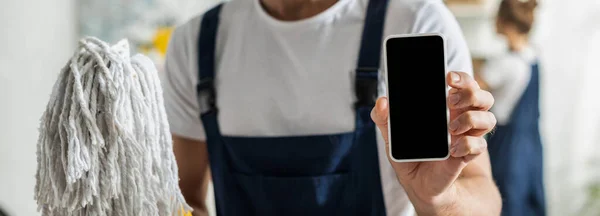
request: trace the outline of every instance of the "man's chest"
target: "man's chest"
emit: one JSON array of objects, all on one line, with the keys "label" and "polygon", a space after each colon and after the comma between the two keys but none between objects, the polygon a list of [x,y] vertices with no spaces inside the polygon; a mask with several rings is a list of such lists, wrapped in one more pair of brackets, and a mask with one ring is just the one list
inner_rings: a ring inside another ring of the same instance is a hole
[{"label": "man's chest", "polygon": [[220,112],[219,118],[223,133],[234,135],[297,135],[344,132],[353,130],[355,118],[353,105],[355,101],[354,79],[359,49],[360,33],[356,34],[346,40],[329,40],[330,36],[323,36],[326,42],[322,42],[323,39],[313,38],[313,43],[299,43],[292,38],[283,38],[268,32],[261,32],[245,38],[226,39],[218,49],[216,81],[217,102]]}]

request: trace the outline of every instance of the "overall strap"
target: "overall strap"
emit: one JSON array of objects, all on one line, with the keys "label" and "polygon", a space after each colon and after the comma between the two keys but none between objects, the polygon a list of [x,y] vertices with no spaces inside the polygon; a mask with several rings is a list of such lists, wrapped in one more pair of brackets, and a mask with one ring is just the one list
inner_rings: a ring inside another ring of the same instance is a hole
[{"label": "overall strap", "polygon": [[530,70],[530,77],[529,81],[512,111],[510,118],[509,124],[516,125],[514,124],[525,125],[537,125],[540,114],[539,107],[539,64],[537,60],[528,63],[532,64],[529,66]]},{"label": "overall strap", "polygon": [[378,79],[380,63],[383,35],[385,20],[387,10],[388,0],[370,0],[367,8],[362,35],[357,67],[355,72],[356,74],[355,88],[357,99],[356,106],[358,107],[365,106],[372,107],[375,103],[377,95]]},{"label": "overall strap", "polygon": [[355,82],[355,91],[357,99],[355,104],[356,112],[356,123],[354,144],[356,149],[352,153],[354,168],[361,171],[354,175],[365,176],[378,176],[373,178],[355,177],[358,185],[365,185],[356,189],[356,197],[364,197],[360,203],[368,208],[357,210],[355,215],[362,215],[377,216],[386,215],[385,201],[381,182],[381,178],[377,140],[377,133],[374,122],[371,120],[370,115],[371,110],[375,104],[378,92],[378,80],[383,36],[388,0],[369,0],[366,13],[362,35],[357,67],[355,71],[356,75]]},{"label": "overall strap", "polygon": [[223,3],[222,3],[207,11],[204,15],[201,22],[200,33],[197,44],[198,54],[198,75],[199,81],[197,88],[198,101],[201,109],[201,114],[204,114],[216,111],[216,95],[214,81],[215,69],[216,43],[220,14]]},{"label": "overall strap", "polygon": [[199,81],[196,88],[200,112],[201,121],[205,130],[207,147],[210,157],[208,158],[210,163],[211,175],[213,181],[216,211],[216,215],[237,215],[234,213],[229,213],[229,211],[236,211],[221,207],[227,205],[230,198],[229,194],[221,192],[227,190],[229,185],[233,185],[231,177],[229,176],[225,161],[226,154],[223,145],[220,145],[220,133],[217,119],[216,92],[214,81],[216,66],[216,46],[220,14],[223,2],[204,13],[201,24],[197,41],[198,65],[198,77]]}]

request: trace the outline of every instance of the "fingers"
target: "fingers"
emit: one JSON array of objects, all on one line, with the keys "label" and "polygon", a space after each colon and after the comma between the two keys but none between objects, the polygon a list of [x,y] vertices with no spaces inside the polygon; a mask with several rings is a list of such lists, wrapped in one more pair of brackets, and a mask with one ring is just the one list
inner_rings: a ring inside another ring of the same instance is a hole
[{"label": "fingers", "polygon": [[486,111],[466,111],[450,122],[449,126],[449,130],[452,135],[459,135],[467,133],[468,135],[477,136],[481,136],[491,131],[495,127],[496,123],[496,119],[493,113]]},{"label": "fingers", "polygon": [[449,91],[447,103],[449,108],[452,109],[473,108],[477,110],[484,110],[486,111],[490,109],[494,103],[494,99],[491,93],[487,91],[482,90],[478,88],[468,88],[460,89],[454,88]]},{"label": "fingers", "polygon": [[467,162],[473,159],[479,155],[487,151],[487,143],[485,139],[481,137],[469,136],[463,136],[456,140],[456,141],[451,147],[450,153],[452,157],[459,158],[463,158],[465,162]]},{"label": "fingers", "polygon": [[389,105],[388,101],[386,97],[380,97],[376,102],[376,104],[372,110],[371,115],[371,117],[374,122],[377,126],[382,134],[382,136],[384,139],[386,147],[386,152],[388,149],[389,142],[388,137],[388,125],[389,109]]},{"label": "fingers", "polygon": [[[450,72],[447,76],[447,83],[452,88],[448,93],[448,98],[447,102],[451,112],[452,120],[449,125],[449,130],[452,135],[453,144],[451,146],[450,155],[455,158],[461,158],[461,163],[471,161],[479,155],[487,151],[487,142],[482,136],[492,130],[496,124],[496,119],[494,115],[487,111],[494,105],[494,99],[490,92],[482,90],[476,81],[469,74],[461,72]],[[454,118],[455,114],[459,116]]]},{"label": "fingers", "polygon": [[380,97],[376,102],[376,104],[372,110],[371,115],[372,120],[379,126],[385,126],[386,130],[387,130],[388,119],[389,113],[389,107],[387,97]]},{"label": "fingers", "polygon": [[471,88],[480,89],[478,84],[469,74],[462,72],[449,72],[446,77],[448,85],[453,88],[460,89],[464,89]]}]

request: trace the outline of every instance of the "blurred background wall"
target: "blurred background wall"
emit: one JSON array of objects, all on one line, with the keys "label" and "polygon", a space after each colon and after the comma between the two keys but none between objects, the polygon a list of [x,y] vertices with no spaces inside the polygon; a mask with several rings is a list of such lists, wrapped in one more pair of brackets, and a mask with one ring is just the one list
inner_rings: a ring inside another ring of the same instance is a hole
[{"label": "blurred background wall", "polygon": [[[83,35],[93,35],[112,41],[127,37],[135,50],[151,56],[160,68],[170,32],[174,26],[205,10],[219,0],[21,0],[0,0],[0,101],[0,207],[5,208],[11,216],[27,216],[38,215],[33,197],[34,176],[36,167],[35,148],[37,137],[38,121],[47,102],[51,87],[60,69],[76,47],[77,39]],[[600,144],[600,64],[600,4],[599,0],[542,0],[540,4],[533,40],[541,52],[542,68],[542,134],[545,142],[546,178],[549,213],[553,216],[574,215],[599,215],[600,197]],[[461,3],[449,0],[448,5],[462,26],[476,64],[505,50],[503,39],[495,36],[493,22],[497,0],[465,0]]]},{"label": "blurred background wall", "polygon": [[596,64],[600,61],[600,1],[594,0],[572,0],[568,1],[550,0],[543,3],[539,16],[538,30],[534,40],[543,50],[541,54],[542,64],[545,68],[542,89],[543,96],[542,111],[543,137],[546,142],[546,173],[549,211],[555,215],[600,215],[598,187],[600,166],[600,114],[600,65]]},{"label": "blurred background wall", "polygon": [[0,206],[5,209],[10,216],[29,216],[40,215],[36,210],[37,206],[33,199],[33,187],[35,183],[36,158],[35,154],[39,119],[47,103],[51,88],[59,70],[70,56],[75,47],[77,21],[75,15],[75,0],[21,0],[9,1],[1,0],[0,5],[0,84]]},{"label": "blurred background wall", "polygon": [[[545,147],[545,176],[548,210],[551,215],[600,215],[599,205],[600,191],[598,186],[600,169],[600,98],[600,67],[597,63],[600,59],[600,0],[539,0],[536,21],[532,34],[531,42],[538,50],[541,63],[541,132]],[[506,47],[505,41],[495,34],[494,20],[499,0],[447,0],[448,7],[454,12],[462,28],[473,55],[475,66],[479,65],[482,61],[505,51]]]}]

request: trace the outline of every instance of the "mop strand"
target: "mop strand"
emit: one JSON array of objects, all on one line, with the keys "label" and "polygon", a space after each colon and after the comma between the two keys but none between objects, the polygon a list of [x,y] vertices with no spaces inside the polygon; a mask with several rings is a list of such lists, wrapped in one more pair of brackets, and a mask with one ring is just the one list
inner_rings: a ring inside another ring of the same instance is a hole
[{"label": "mop strand", "polygon": [[156,68],[148,58],[142,55],[129,56],[129,47],[127,41],[123,40],[113,46],[93,37],[81,39],[76,52],[61,72],[53,88],[51,96],[41,120],[39,137],[37,147],[37,166],[35,193],[38,209],[45,216],[163,216],[182,215],[192,210],[185,202],[178,185],[178,171],[172,147],[172,142],[163,103],[162,92]]}]

